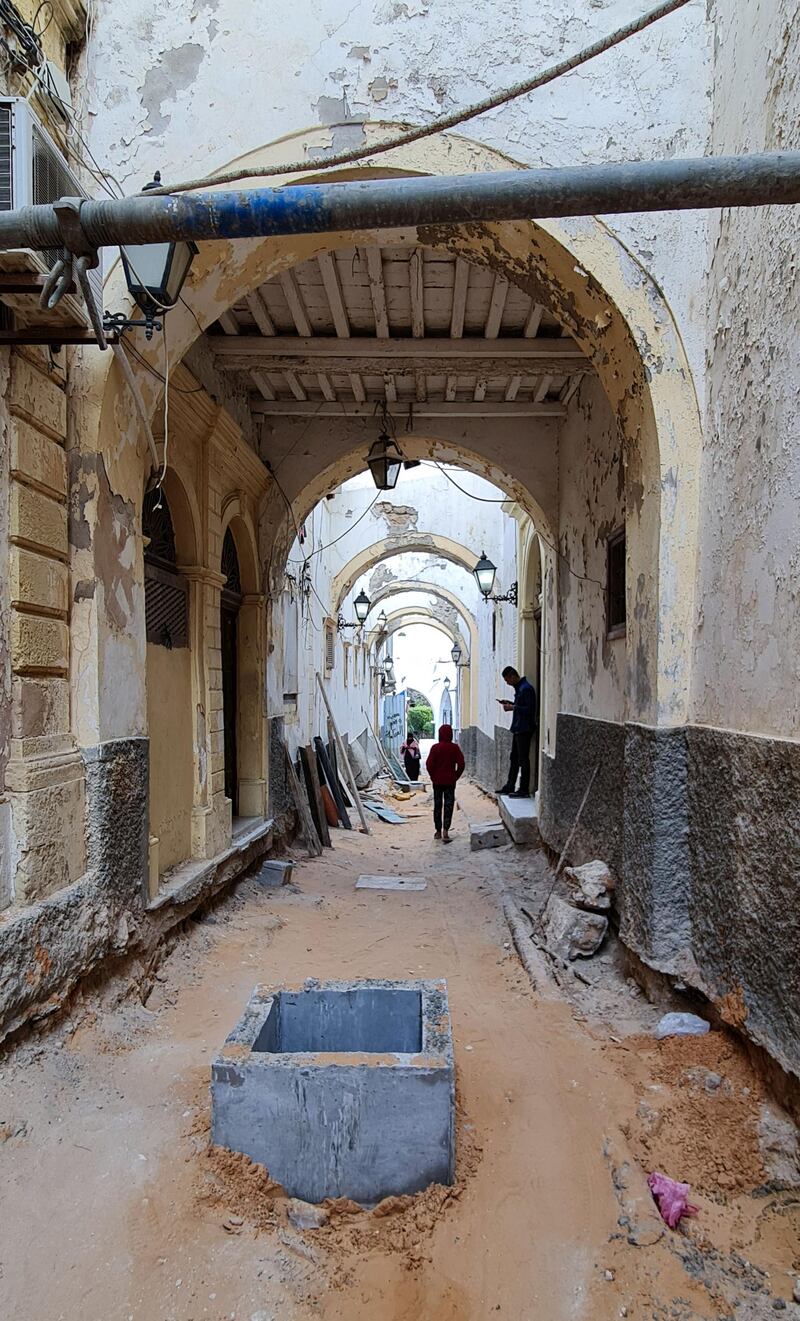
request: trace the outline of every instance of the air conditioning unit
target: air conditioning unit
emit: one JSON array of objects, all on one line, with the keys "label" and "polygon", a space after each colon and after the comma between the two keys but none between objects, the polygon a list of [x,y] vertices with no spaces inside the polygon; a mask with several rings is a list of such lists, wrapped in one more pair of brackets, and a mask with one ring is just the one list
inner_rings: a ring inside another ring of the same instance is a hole
[{"label": "air conditioning unit", "polygon": [[[0,97],[0,211],[14,210],[27,205],[51,203],[65,196],[88,196],[68,165],[63,154],[38,119],[25,99],[17,97]],[[89,325],[85,305],[77,292],[66,295],[52,311],[40,309],[37,291],[26,293],[3,291],[0,281],[0,299],[15,312],[19,322],[30,326]],[[28,249],[14,249],[0,252],[0,271],[11,274],[23,272],[47,274],[64,254],[63,248],[39,252]],[[98,308],[102,309],[102,262],[89,276]]]}]

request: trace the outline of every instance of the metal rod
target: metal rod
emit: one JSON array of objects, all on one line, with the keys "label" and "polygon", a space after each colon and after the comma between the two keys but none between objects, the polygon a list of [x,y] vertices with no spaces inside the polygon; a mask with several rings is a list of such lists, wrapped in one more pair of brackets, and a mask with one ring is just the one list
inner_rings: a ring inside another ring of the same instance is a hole
[{"label": "metal rod", "polygon": [[[800,203],[800,153],[788,152],[449,176],[383,179],[164,196],[143,196],[80,203],[79,225],[89,247],[181,240],[225,239],[474,222]],[[0,249],[24,247],[43,250],[61,246],[65,240],[53,205],[38,205],[0,214]]]}]

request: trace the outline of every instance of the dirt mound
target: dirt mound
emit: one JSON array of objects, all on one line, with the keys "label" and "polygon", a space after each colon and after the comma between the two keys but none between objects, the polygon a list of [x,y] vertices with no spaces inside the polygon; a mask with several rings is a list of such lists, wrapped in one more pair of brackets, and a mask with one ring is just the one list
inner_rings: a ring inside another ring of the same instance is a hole
[{"label": "dirt mound", "polygon": [[759,1186],[766,1178],[757,1132],[762,1087],[744,1051],[725,1033],[713,1031],[702,1037],[676,1037],[658,1041],[643,1037],[629,1039],[626,1043],[628,1056],[635,1052],[634,1070],[643,1065],[650,1079],[642,1087],[635,1117],[625,1130],[640,1163],[649,1170],[656,1169],[690,1184],[698,1192],[715,1198]]}]

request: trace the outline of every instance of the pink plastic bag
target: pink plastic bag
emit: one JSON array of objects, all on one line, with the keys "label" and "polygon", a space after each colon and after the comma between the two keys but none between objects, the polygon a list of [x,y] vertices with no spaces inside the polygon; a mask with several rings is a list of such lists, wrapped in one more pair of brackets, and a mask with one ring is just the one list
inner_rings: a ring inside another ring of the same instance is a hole
[{"label": "pink plastic bag", "polygon": [[699,1209],[688,1202],[690,1185],[676,1181],[659,1172],[653,1172],[648,1177],[648,1185],[662,1217],[669,1227],[675,1228],[684,1215],[693,1216],[699,1214]]}]

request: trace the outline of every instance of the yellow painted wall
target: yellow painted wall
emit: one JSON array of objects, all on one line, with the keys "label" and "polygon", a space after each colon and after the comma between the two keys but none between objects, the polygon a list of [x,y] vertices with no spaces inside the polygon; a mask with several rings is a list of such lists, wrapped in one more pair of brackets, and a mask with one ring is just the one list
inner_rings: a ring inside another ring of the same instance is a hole
[{"label": "yellow painted wall", "polygon": [[160,874],[191,855],[191,817],[193,801],[193,754],[192,750],[190,649],[185,647],[170,650],[165,647],[147,644],[147,715],[150,746],[150,834],[159,839],[158,862]]}]

